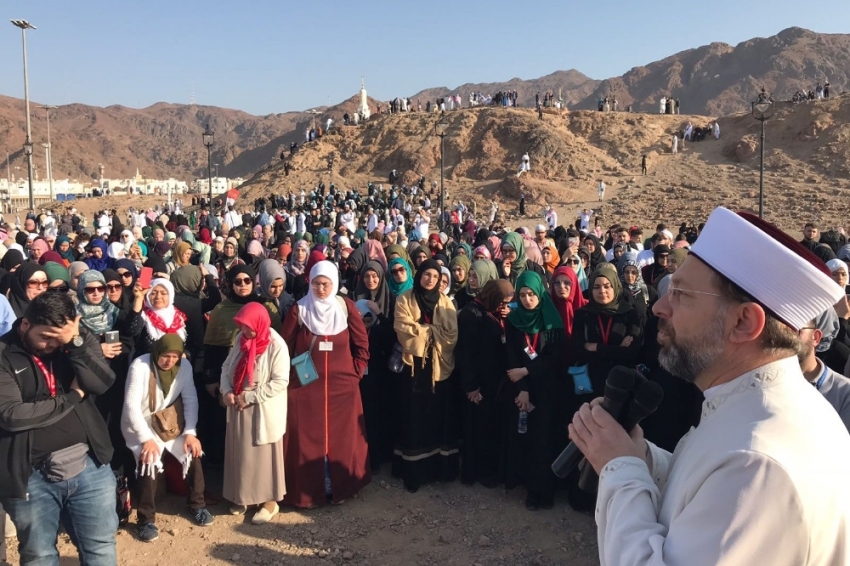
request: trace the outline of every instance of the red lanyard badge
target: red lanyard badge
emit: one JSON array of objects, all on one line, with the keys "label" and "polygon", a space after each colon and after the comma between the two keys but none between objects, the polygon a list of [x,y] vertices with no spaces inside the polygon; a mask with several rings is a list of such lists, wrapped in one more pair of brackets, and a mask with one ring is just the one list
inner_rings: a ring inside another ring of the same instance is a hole
[{"label": "red lanyard badge", "polygon": [[603,328],[602,318],[598,315],[597,317],[601,336],[603,344],[607,346],[613,322],[613,318],[608,318],[608,323],[606,328]]},{"label": "red lanyard badge", "polygon": [[47,387],[50,393],[51,397],[56,397],[56,383],[54,374],[48,370],[38,357],[33,356],[33,360],[43,374]]}]

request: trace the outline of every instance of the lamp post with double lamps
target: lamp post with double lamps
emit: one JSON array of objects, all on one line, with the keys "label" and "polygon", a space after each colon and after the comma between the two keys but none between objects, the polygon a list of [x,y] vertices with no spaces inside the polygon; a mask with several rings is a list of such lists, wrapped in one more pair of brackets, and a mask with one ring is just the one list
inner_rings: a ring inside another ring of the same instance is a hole
[{"label": "lamp post with double lamps", "polygon": [[208,156],[208,171],[209,193],[209,198],[210,214],[212,214],[213,208],[213,200],[212,177],[211,173],[212,169],[211,154],[211,148],[214,143],[214,133],[209,128],[209,124],[207,124],[205,130],[202,135],[203,141],[203,145],[207,148]]},{"label": "lamp post with double lamps", "polygon": [[24,152],[27,157],[28,176],[29,184],[29,209],[34,212],[33,162],[32,164],[33,145],[31,139],[31,127],[30,112],[28,90],[28,73],[27,62],[26,39],[26,30],[31,29],[35,30],[37,28],[25,20],[11,20],[12,24],[22,30],[23,58],[24,84],[25,105],[26,113],[26,140],[24,144]]},{"label": "lamp post with double lamps", "polygon": [[760,169],[759,192],[759,218],[763,218],[764,198],[764,156],[765,134],[765,122],[773,116],[774,110],[774,102],[771,100],[759,98],[761,99],[752,103],[752,114],[755,119],[761,122],[760,147]]}]

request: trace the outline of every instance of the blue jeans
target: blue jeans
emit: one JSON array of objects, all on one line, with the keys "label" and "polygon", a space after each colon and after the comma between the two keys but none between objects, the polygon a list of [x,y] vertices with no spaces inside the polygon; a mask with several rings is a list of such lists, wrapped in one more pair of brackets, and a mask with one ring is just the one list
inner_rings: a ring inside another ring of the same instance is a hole
[{"label": "blue jeans", "polygon": [[56,566],[60,563],[56,546],[60,520],[78,550],[81,566],[117,566],[115,537],[118,526],[118,519],[116,511],[116,484],[114,475],[109,465],[98,465],[89,455],[85,469],[72,479],[53,483],[46,480],[41,471],[34,470],[28,481],[28,499],[5,498],[0,501],[16,526],[22,566]]}]

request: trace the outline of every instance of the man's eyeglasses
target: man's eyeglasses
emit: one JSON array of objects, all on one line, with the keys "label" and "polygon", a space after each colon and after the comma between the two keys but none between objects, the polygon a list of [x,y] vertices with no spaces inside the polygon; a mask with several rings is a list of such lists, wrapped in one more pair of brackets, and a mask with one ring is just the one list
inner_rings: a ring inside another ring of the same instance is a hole
[{"label": "man's eyeglasses", "polygon": [[668,287],[668,294],[671,301],[678,301],[682,296],[687,294],[704,295],[718,297],[722,297],[723,295],[716,293],[706,292],[679,288],[672,285]]}]

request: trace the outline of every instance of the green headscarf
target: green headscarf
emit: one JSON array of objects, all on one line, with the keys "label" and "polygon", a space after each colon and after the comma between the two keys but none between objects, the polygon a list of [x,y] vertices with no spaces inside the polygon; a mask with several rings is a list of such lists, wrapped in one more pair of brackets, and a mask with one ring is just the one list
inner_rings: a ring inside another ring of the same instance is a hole
[{"label": "green headscarf", "polygon": [[176,295],[184,295],[190,297],[197,298],[201,298],[201,284],[204,278],[199,266],[187,265],[178,268],[171,274],[170,280],[174,287]]},{"label": "green headscarf", "polygon": [[413,263],[408,252],[405,247],[398,244],[394,244],[387,247],[385,251],[385,254],[388,260],[390,259],[390,255],[395,254],[406,261],[410,267],[411,271],[413,270]]},{"label": "green headscarf", "polygon": [[498,271],[496,265],[490,260],[483,259],[473,262],[470,271],[474,271],[478,279],[478,289],[474,290],[467,285],[467,293],[471,296],[477,296],[488,282],[494,280],[499,279]]},{"label": "green headscarf", "polygon": [[464,242],[460,242],[455,248],[453,252],[453,257],[457,257],[459,249],[462,248],[466,251],[466,256],[471,262],[473,257],[473,251],[471,246]]},{"label": "green headscarf", "polygon": [[461,265],[465,275],[464,279],[460,280],[457,279],[452,271],[452,281],[449,294],[454,295],[467,285],[468,279],[468,274],[471,266],[471,262],[469,256],[457,255],[451,260],[449,269],[453,271],[454,265]]},{"label": "green headscarf", "polygon": [[43,267],[43,269],[47,275],[49,283],[59,280],[63,281],[68,285],[70,282],[68,269],[61,265],[55,262],[46,262]]},{"label": "green headscarf", "polygon": [[529,334],[537,334],[541,332],[555,330],[564,328],[563,321],[550,296],[546,291],[542,278],[538,273],[531,271],[525,271],[519,278],[515,286],[516,296],[519,297],[521,289],[526,287],[532,290],[539,300],[538,306],[534,310],[529,310],[523,307],[521,300],[517,300],[518,308],[511,311],[508,318],[512,325],[522,332]]},{"label": "green headscarf", "polygon": [[[596,268],[589,279],[589,287],[591,291],[589,295],[589,301],[586,307],[593,312],[599,312],[611,314],[618,312],[621,306],[622,290],[622,285],[615,267],[609,263],[604,263]],[[595,282],[599,277],[603,277],[609,281],[613,288],[614,294],[614,299],[609,303],[604,305],[597,302],[592,291]]]},{"label": "green headscarf", "polygon": [[[402,258],[396,258],[390,261],[387,274],[386,281],[389,289],[393,296],[397,297],[406,291],[413,288],[414,281],[411,266]],[[392,269],[397,265],[402,265],[407,272],[407,278],[405,282],[400,284],[395,281],[392,275]]]},{"label": "green headscarf", "polygon": [[[155,370],[161,384],[164,396],[167,396],[173,383],[176,378],[180,368],[180,361],[184,352],[184,345],[182,340],[178,334],[165,334],[153,343],[150,356],[152,373]],[[157,363],[160,356],[172,352],[176,352],[180,358],[176,364],[168,371],[162,370]]]},{"label": "green headscarf", "polygon": [[325,234],[321,232],[320,232],[316,235],[315,239],[315,243],[318,244],[323,244],[327,245],[329,242],[329,237]]},{"label": "green headscarf", "polygon": [[504,244],[508,244],[516,250],[516,258],[511,266],[511,274],[512,278],[517,278],[525,272],[527,267],[527,261],[524,241],[521,235],[515,232],[509,232],[503,237],[502,242]]}]

